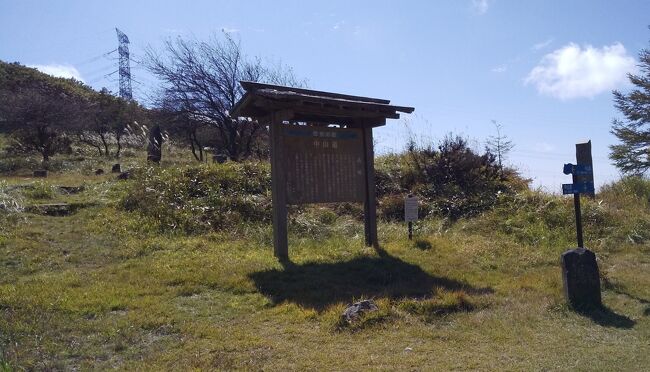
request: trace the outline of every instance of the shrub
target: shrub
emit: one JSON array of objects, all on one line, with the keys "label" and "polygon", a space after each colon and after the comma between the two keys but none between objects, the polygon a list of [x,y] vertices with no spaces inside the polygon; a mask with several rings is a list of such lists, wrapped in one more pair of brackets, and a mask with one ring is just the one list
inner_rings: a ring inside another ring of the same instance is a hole
[{"label": "shrub", "polygon": [[120,204],[124,209],[137,212],[156,220],[163,229],[180,230],[190,234],[210,230],[224,230],[243,222],[260,222],[270,220],[271,214],[270,191],[270,169],[267,163],[226,163],[224,164],[207,164],[181,168],[162,169],[158,167],[141,168],[134,171],[134,182],[130,182]]},{"label": "shrub", "polygon": [[41,181],[37,181],[26,187],[23,191],[23,195],[28,198],[33,199],[51,199],[54,197],[55,193],[52,186],[45,182]]},{"label": "shrub", "polygon": [[481,155],[470,148],[467,141],[462,137],[448,135],[436,146],[416,146],[412,141],[402,155],[390,155],[377,162],[377,192],[380,197],[388,197],[380,203],[384,209],[380,214],[389,219],[396,219],[404,207],[399,206],[397,198],[391,195],[413,193],[419,196],[423,202],[433,213],[454,219],[479,213],[494,206],[501,194],[527,187],[527,182],[511,170],[501,170],[498,166],[495,156],[488,152]]},{"label": "shrub", "polygon": [[611,204],[619,208],[647,208],[650,204],[650,179],[638,176],[631,176],[620,179],[620,180],[603,186],[600,191],[599,196],[606,200]]},{"label": "shrub", "polygon": [[401,195],[387,195],[379,201],[378,216],[384,220],[393,221],[402,221],[404,218],[404,197]]},{"label": "shrub", "polygon": [[0,181],[0,213],[14,213],[22,211],[22,203],[20,199],[12,194],[9,185],[4,181]]},{"label": "shrub", "polygon": [[0,244],[2,240],[2,236],[11,230],[11,226],[18,220],[19,212],[23,211],[23,204],[21,198],[13,194],[11,189],[5,181],[0,181]]}]

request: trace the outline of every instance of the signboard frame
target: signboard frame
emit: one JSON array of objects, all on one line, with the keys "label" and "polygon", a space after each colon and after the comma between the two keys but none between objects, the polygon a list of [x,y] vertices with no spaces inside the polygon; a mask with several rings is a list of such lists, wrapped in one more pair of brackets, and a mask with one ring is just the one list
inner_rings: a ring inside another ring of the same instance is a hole
[{"label": "signboard frame", "polygon": [[[274,254],[281,260],[288,260],[288,226],[287,221],[288,213],[287,209],[288,199],[286,149],[283,132],[292,125],[283,123],[293,118],[293,112],[289,110],[279,110],[271,113],[269,127],[270,132],[271,156],[272,194]],[[372,126],[364,126],[365,122],[360,119],[358,128],[361,138],[363,161],[362,165],[364,173],[363,185],[364,191],[363,203],[364,207],[364,229],[366,245],[378,247],[376,212],[376,199],[374,165],[374,155],[372,131]]]}]

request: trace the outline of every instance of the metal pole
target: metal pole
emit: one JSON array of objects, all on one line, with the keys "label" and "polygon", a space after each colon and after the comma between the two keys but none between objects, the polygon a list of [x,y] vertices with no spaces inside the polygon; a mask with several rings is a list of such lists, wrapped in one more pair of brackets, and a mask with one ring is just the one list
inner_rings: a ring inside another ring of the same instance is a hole
[{"label": "metal pole", "polygon": [[412,231],[413,233],[412,223],[410,220],[408,223],[408,236],[409,240],[412,240]]},{"label": "metal pole", "polygon": [[576,220],[576,227],[578,247],[583,248],[584,248],[583,237],[583,233],[581,217],[580,194],[575,192],[574,197],[575,216]]}]

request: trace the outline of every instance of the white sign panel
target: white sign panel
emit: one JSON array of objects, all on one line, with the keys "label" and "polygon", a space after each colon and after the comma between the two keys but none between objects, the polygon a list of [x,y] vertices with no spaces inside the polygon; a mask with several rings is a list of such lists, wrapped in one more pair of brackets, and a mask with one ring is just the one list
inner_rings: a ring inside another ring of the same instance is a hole
[{"label": "white sign panel", "polygon": [[405,198],[404,205],[405,217],[405,221],[407,222],[418,221],[418,201],[417,197],[410,196]]}]

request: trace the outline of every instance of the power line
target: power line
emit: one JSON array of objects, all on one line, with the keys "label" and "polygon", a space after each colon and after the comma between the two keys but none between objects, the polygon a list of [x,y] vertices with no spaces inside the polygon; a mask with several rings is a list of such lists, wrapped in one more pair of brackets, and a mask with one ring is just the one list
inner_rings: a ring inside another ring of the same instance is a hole
[{"label": "power line", "polygon": [[84,74],[89,79],[94,79],[99,76],[97,75],[102,75],[107,71],[115,68],[114,64],[110,64],[112,65],[107,65]]},{"label": "power line", "polygon": [[90,63],[94,62],[103,58],[107,57],[111,54],[117,51],[117,49],[115,49],[108,52],[103,53],[99,55],[95,56],[83,61],[72,64],[77,67],[80,66]]}]

